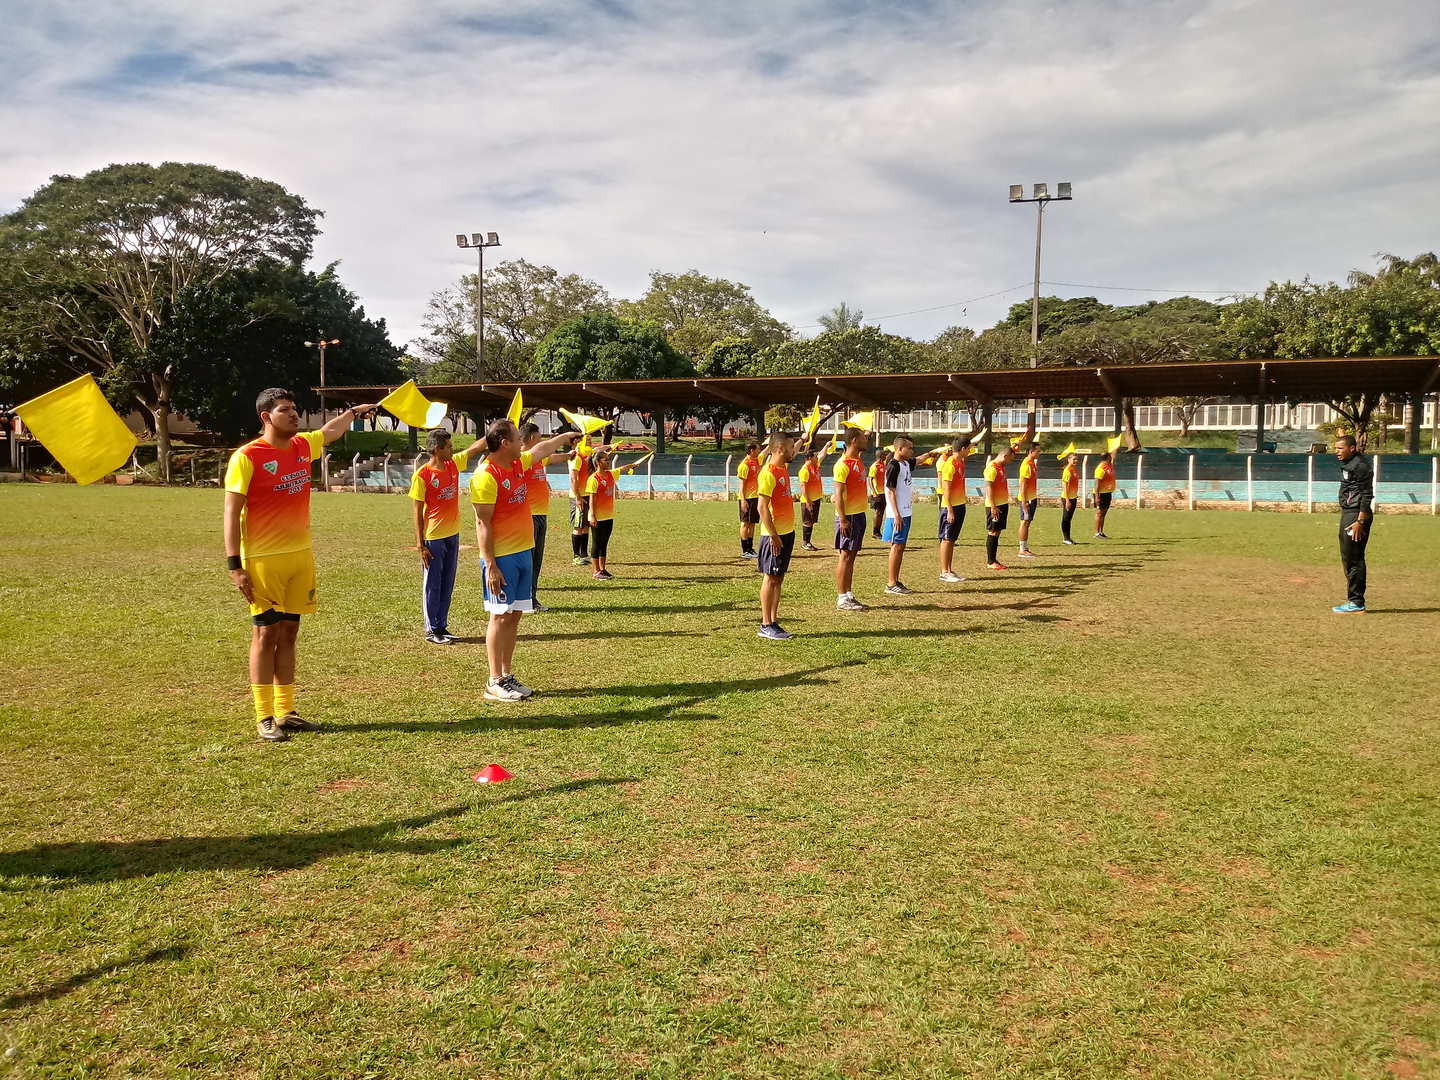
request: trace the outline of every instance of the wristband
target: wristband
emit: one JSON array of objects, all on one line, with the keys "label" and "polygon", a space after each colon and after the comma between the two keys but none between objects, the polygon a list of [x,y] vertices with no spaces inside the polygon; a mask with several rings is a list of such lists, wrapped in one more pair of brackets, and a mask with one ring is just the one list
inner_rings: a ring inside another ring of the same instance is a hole
[{"label": "wristband", "polygon": [[229,555],[227,558],[227,569],[230,571],[243,570],[243,565],[241,556],[235,555]]}]

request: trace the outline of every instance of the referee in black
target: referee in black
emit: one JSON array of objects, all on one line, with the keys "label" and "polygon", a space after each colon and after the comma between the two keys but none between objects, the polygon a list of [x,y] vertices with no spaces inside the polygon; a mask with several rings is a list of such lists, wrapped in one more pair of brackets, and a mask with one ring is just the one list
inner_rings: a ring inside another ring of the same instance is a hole
[{"label": "referee in black", "polygon": [[1346,603],[1331,608],[1337,614],[1365,613],[1366,571],[1365,554],[1373,519],[1374,473],[1372,465],[1358,451],[1356,440],[1352,435],[1340,435],[1336,440],[1336,453],[1341,469],[1339,500],[1341,515],[1339,543],[1342,562],[1347,582],[1348,596]]}]

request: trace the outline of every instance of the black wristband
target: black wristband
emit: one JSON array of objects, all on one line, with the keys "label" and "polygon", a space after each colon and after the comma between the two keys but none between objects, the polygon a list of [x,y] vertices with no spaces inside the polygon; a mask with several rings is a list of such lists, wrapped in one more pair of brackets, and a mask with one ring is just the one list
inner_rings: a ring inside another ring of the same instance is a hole
[{"label": "black wristband", "polygon": [[227,558],[227,569],[230,571],[243,570],[242,557],[235,555],[229,555]]}]

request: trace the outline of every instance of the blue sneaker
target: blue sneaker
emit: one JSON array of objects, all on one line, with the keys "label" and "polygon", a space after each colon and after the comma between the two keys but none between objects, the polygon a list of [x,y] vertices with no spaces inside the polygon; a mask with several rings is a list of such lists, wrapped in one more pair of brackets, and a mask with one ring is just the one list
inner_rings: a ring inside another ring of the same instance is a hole
[{"label": "blue sneaker", "polygon": [[784,631],[776,624],[768,624],[760,627],[757,636],[766,639],[779,641],[788,640],[793,636]]},{"label": "blue sneaker", "polygon": [[1332,611],[1339,614],[1366,613],[1366,608],[1362,605],[1358,605],[1348,600],[1346,603],[1333,607]]}]

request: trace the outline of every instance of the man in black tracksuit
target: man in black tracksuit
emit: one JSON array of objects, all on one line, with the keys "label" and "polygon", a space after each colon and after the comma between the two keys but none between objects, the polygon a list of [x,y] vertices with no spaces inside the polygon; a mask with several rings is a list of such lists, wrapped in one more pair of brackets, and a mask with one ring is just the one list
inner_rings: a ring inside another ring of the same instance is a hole
[{"label": "man in black tracksuit", "polygon": [[1340,435],[1336,441],[1336,455],[1341,464],[1341,481],[1339,491],[1341,522],[1339,537],[1340,551],[1348,588],[1347,602],[1331,609],[1338,614],[1361,613],[1365,612],[1366,570],[1365,553],[1373,517],[1373,467],[1358,451],[1355,439],[1349,435]]}]

